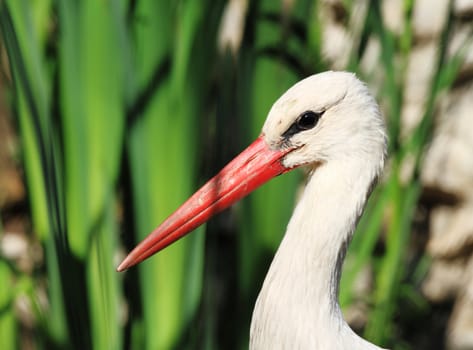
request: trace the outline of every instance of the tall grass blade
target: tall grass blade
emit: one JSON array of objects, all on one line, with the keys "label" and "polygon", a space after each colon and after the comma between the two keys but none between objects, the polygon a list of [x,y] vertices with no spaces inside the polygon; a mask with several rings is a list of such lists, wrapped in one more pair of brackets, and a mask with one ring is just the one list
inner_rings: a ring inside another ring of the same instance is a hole
[{"label": "tall grass blade", "polygon": [[[14,308],[14,299],[13,290],[10,288],[0,288],[0,348],[7,350],[18,349],[18,338],[19,331]],[[0,260],[0,280],[2,280],[4,284],[8,286],[13,285],[14,276],[10,268],[4,260]]]},{"label": "tall grass blade", "polygon": [[[206,91],[205,82],[210,62],[207,58],[210,54],[202,50],[193,50],[197,44],[196,33],[213,32],[204,17],[206,5],[199,1],[168,2],[140,1],[135,10],[134,32],[136,55],[137,97],[150,87],[149,99],[142,109],[142,114],[135,116],[128,146],[136,226],[139,240],[143,238],[185,200],[195,188],[197,176],[196,167],[198,124]],[[173,245],[140,266],[139,271],[142,298],[146,307],[143,311],[144,326],[136,328],[142,330],[146,349],[171,348],[190,340],[182,336],[188,331],[187,326],[195,315],[200,300],[203,268],[203,227],[196,232]]]},{"label": "tall grass blade", "polygon": [[[81,2],[59,2],[60,48],[59,53],[60,67],[61,107],[64,135],[65,206],[67,215],[68,254],[72,254],[70,263],[77,259],[84,268],[80,267],[86,286],[70,293],[80,293],[89,305],[88,312],[75,309],[77,327],[85,331],[89,325],[84,323],[88,318],[90,322],[90,346],[97,349],[114,349],[120,347],[122,337],[118,314],[120,294],[118,286],[119,275],[113,272],[113,257],[116,246],[116,226],[111,223],[115,201],[115,184],[117,179],[122,147],[125,117],[124,110],[124,59],[127,47],[120,46],[124,43],[124,17],[118,2],[99,2],[90,0]],[[77,285],[76,281],[69,280],[63,273],[63,278],[71,286]],[[85,341],[76,337],[79,342]]]},{"label": "tall grass blade", "polygon": [[0,5],[1,29],[6,45],[13,78],[15,98],[22,142],[22,149],[33,222],[36,234],[46,245],[46,265],[48,273],[48,290],[50,297],[50,314],[44,327],[49,333],[49,338],[59,345],[64,345],[68,338],[68,331],[66,326],[63,295],[63,285],[59,278],[58,263],[58,249],[55,235],[60,236],[63,229],[63,214],[60,203],[61,199],[60,190],[57,186],[59,171],[54,162],[59,157],[54,148],[55,136],[53,132],[53,125],[50,114],[51,100],[50,72],[47,68],[47,63],[43,56],[45,41],[45,29],[40,24],[47,21],[49,1],[40,1],[35,4],[40,11],[34,12],[26,1],[5,1]]}]

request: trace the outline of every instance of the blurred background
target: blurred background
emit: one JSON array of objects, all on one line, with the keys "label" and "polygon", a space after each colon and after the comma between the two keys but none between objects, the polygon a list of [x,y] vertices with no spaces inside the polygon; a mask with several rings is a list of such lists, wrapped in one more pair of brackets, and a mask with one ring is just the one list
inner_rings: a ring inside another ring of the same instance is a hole
[{"label": "blurred background", "polygon": [[353,71],[366,82],[381,104],[389,130],[389,159],[384,175],[369,202],[345,261],[339,299],[349,324],[362,336],[382,346],[397,349],[473,349],[473,1],[469,0],[281,0],[168,0],[0,0],[0,349],[247,349],[252,308],[270,262],[285,230],[304,174],[298,171],[275,179],[186,238],[124,274],[114,270],[126,253],[207,179],[258,135],[269,108],[279,95],[301,78],[328,69]]}]

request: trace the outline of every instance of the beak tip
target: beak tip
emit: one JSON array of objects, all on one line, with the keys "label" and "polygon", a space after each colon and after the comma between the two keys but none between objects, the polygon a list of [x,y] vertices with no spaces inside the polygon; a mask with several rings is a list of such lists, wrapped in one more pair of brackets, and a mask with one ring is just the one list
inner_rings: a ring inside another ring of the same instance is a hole
[{"label": "beak tip", "polygon": [[122,272],[126,270],[130,267],[130,265],[127,260],[126,258],[125,261],[124,259],[116,269],[117,272]]}]

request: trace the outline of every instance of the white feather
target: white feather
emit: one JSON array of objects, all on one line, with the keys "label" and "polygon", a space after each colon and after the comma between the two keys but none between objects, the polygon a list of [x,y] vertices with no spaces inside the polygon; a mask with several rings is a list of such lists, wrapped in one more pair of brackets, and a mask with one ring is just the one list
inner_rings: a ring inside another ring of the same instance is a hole
[{"label": "white feather", "polygon": [[325,72],[305,79],[293,86],[273,105],[263,128],[266,142],[273,148],[287,147],[282,135],[301,113],[310,110],[324,113],[315,128],[295,134],[290,140],[291,144],[300,147],[286,156],[283,161],[284,166],[293,167],[302,164],[311,167],[308,183],[288,225],[286,233],[268,272],[254,310],[250,334],[250,349],[319,349],[323,350],[362,349],[379,349],[354,333],[344,320],[338,302],[338,292],[341,269],[346,250],[373,184],[383,167],[386,149],[386,136],[384,123],[376,103],[364,84],[357,79],[354,74],[343,72]]}]

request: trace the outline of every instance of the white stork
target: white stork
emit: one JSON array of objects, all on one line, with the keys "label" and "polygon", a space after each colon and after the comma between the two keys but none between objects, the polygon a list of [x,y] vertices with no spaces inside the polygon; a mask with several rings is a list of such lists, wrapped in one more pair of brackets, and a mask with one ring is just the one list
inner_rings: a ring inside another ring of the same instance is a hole
[{"label": "white stork", "polygon": [[133,250],[119,266],[119,272],[143,260],[175,241],[275,176],[302,166],[309,169],[309,177],[304,191],[295,209],[284,236],[265,279],[253,313],[250,334],[250,349],[303,349],[334,350],[381,349],[356,335],[344,320],[338,301],[340,274],[347,248],[371,190],[384,166],[387,139],[384,123],[377,104],[365,85],[351,73],[330,71],[311,76],[297,83],[279,98],[271,109],[259,137],[253,143],[199,190]]}]

